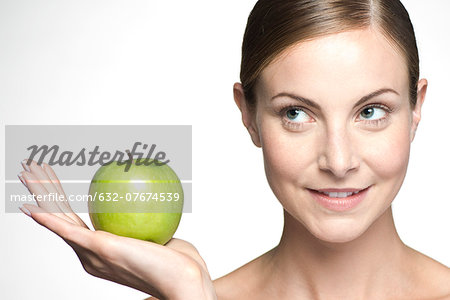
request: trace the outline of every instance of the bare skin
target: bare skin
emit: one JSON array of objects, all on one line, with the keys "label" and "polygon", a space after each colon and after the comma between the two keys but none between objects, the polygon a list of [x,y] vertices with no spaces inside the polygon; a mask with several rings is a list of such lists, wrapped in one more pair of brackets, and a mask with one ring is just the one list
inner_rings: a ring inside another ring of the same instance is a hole
[{"label": "bare skin", "polygon": [[154,243],[119,236],[102,231],[91,231],[88,227],[71,209],[59,180],[52,168],[44,162],[41,167],[33,160],[29,166],[22,163],[24,170],[19,174],[19,178],[32,194],[44,196],[50,193],[64,195],[64,201],[38,201],[38,206],[26,204],[21,210],[40,224],[61,237],[67,244],[73,248],[85,270],[91,275],[125,285],[157,297],[161,299],[216,299],[214,288],[205,263],[194,246],[184,240],[172,238],[165,246]]},{"label": "bare skin", "polygon": [[[427,83],[425,79],[420,80],[417,88],[418,98],[415,107],[410,106],[408,76],[403,58],[375,27],[331,35],[293,46],[282,54],[263,71],[256,90],[257,104],[255,113],[248,109],[240,83],[234,85],[235,101],[242,113],[242,119],[254,144],[262,148],[266,173],[270,187],[284,208],[285,225],[280,243],[273,249],[227,275],[211,281],[206,265],[194,246],[185,241],[174,239],[164,246],[90,230],[66,203],[40,203],[36,206],[26,205],[24,211],[40,224],[62,237],[75,251],[84,267],[90,274],[138,289],[161,299],[349,299],[450,299],[450,269],[404,244],[397,233],[392,215],[391,204],[403,182],[407,169],[411,144],[421,117],[421,108],[425,98]],[[48,165],[39,166],[34,162],[21,173],[22,181],[32,193],[43,195],[53,192],[64,193],[57,177]],[[329,188],[337,189],[354,188],[367,191],[362,202],[348,211],[336,211],[321,205],[313,195]]]},{"label": "bare skin", "polygon": [[[301,232],[290,233],[286,225],[282,240],[279,245],[259,257],[236,270],[214,281],[217,297],[222,300],[235,299],[384,299],[421,299],[425,300],[450,299],[450,291],[448,285],[450,281],[450,272],[448,268],[440,263],[408,247],[401,242],[396,232],[392,232],[388,235],[383,235],[388,231],[395,230],[393,226],[386,226],[393,218],[389,209],[372,228],[356,241],[331,249],[319,250],[323,245],[313,245],[318,241],[302,228],[295,228]],[[366,242],[367,240],[392,239],[390,247],[384,253],[387,257],[380,256],[370,262],[376,271],[370,274],[364,274],[365,261],[367,257],[362,256],[357,259],[345,260],[359,249],[359,253],[366,253],[369,257],[374,254],[367,246],[377,246]],[[311,269],[324,269],[324,265],[330,268],[319,283],[319,278],[311,280]],[[289,234],[294,234],[298,248],[294,250],[286,248],[283,241]],[[299,253],[310,253],[300,245],[306,245],[310,248],[315,249],[313,257],[303,257]],[[332,252],[340,252],[339,258],[332,262],[324,257],[330,257]],[[358,289],[359,283],[363,284],[365,279],[373,284],[365,288]],[[386,264],[386,258],[391,262]],[[378,231],[381,226],[386,227]],[[326,286],[329,292],[324,291]],[[381,285],[383,289],[376,287]]]},{"label": "bare skin", "polygon": [[[263,148],[267,177],[273,191],[284,207],[285,224],[283,234],[278,246],[238,269],[214,281],[218,299],[450,299],[450,269],[403,244],[396,231],[391,210],[391,203],[399,189],[406,173],[410,146],[420,119],[428,81],[422,79],[418,85],[418,99],[415,107],[411,109],[408,97],[408,85],[406,68],[401,56],[375,28],[363,30],[338,34],[297,45],[288,50],[263,71],[256,90],[257,98],[256,112],[252,113],[247,106],[241,84],[234,85],[235,100],[242,113],[242,119],[255,145]],[[332,212],[315,205],[305,188],[346,187],[371,187],[363,206],[348,213]],[[360,111],[370,103],[389,105],[393,112],[378,110],[370,120],[361,119]],[[277,113],[278,107],[286,105],[303,109],[294,122]],[[274,101],[273,96],[281,92],[286,92],[314,100],[320,109],[287,97]],[[362,106],[354,107],[355,102],[375,90],[387,87],[397,93],[388,92],[372,98]],[[386,121],[376,123],[372,120],[385,117]]]}]

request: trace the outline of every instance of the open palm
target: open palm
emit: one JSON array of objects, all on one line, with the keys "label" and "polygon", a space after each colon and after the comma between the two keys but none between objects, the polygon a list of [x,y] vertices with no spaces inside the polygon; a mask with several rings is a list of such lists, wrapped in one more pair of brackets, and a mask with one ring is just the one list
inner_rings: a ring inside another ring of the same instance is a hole
[{"label": "open palm", "polygon": [[205,263],[194,246],[184,240],[172,238],[165,246],[150,242],[119,236],[102,231],[92,231],[88,227],[71,208],[60,182],[52,168],[44,163],[40,165],[33,161],[28,165],[22,163],[24,170],[18,175],[31,194],[44,196],[53,193],[64,196],[62,201],[37,201],[38,206],[26,204],[20,209],[41,225],[52,231],[59,236],[74,249],[84,268],[89,274],[129,286],[161,299],[216,299],[214,288]]}]

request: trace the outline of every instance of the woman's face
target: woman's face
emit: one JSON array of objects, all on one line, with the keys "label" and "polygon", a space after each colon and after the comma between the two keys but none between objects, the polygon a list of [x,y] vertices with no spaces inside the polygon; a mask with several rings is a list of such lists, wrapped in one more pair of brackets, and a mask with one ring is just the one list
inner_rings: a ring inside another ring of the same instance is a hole
[{"label": "woman's face", "polygon": [[[335,34],[299,44],[284,52],[263,71],[256,86],[257,105],[255,114],[251,114],[244,108],[243,119],[256,145],[262,146],[267,179],[273,191],[287,212],[301,223],[316,237],[328,242],[345,242],[357,238],[379,217],[385,212],[398,192],[406,174],[410,150],[416,127],[420,119],[420,111],[426,88],[426,80],[420,81],[418,103],[414,110],[410,108],[408,74],[404,59],[390,44],[381,33],[373,29],[366,29]],[[242,99],[235,89],[236,100],[242,111]]]}]

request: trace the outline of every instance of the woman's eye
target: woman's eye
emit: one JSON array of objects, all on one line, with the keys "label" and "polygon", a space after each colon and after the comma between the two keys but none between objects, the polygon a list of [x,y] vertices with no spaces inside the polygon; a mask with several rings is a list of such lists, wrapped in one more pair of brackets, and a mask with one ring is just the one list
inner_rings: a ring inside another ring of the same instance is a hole
[{"label": "woman's eye", "polygon": [[386,112],[384,109],[376,107],[366,107],[361,111],[360,116],[362,120],[375,120],[383,118],[387,113]]},{"label": "woman's eye", "polygon": [[297,108],[293,108],[286,111],[286,116],[290,121],[295,122],[299,122],[297,123],[303,122],[307,122],[310,118],[308,114],[306,113],[301,109]]}]

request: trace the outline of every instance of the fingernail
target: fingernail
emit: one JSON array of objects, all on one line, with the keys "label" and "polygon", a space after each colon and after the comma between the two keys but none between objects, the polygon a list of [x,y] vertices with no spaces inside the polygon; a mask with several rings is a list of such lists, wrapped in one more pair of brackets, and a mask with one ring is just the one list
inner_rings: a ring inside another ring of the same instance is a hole
[{"label": "fingernail", "polygon": [[19,207],[20,210],[25,214],[30,217],[31,217],[31,214],[29,210],[28,210],[24,207]]},{"label": "fingernail", "polygon": [[17,175],[21,182],[26,186],[27,186],[26,182],[23,177],[22,174],[23,173],[20,173]]},{"label": "fingernail", "polygon": [[29,167],[26,163],[27,163],[27,160],[26,159],[21,162],[21,163],[24,169],[28,172],[30,172],[30,168]]}]

